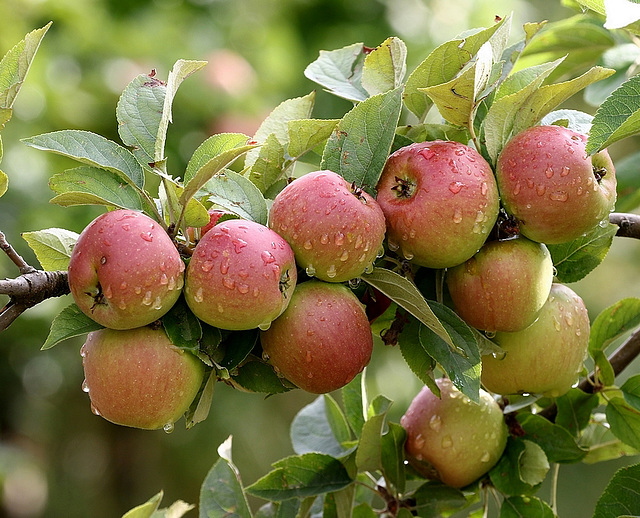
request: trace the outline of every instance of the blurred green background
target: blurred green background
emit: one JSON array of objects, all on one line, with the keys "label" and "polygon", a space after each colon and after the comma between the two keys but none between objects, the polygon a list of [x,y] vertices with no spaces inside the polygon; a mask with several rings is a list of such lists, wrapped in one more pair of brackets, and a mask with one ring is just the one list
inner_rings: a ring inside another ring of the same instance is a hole
[{"label": "blurred green background", "polygon": [[[0,56],[32,30],[53,21],[15,106],[14,117],[2,134],[5,152],[2,168],[10,178],[10,190],[0,201],[0,228],[18,251],[33,264],[38,264],[19,233],[58,226],[79,232],[101,209],[80,207],[66,209],[49,204],[48,177],[72,164],[22,145],[20,138],[66,128],[87,129],[118,141],[114,107],[123,88],[134,76],[156,69],[159,78],[165,79],[174,62],[179,58],[205,60],[210,64],[183,84],[176,98],[168,140],[169,169],[180,172],[196,146],[213,132],[241,131],[251,135],[265,115],[284,99],[309,93],[315,86],[303,76],[304,67],[316,58],[320,49],[335,49],[358,41],[374,47],[392,34],[404,39],[409,49],[409,71],[436,46],[470,28],[491,26],[496,15],[514,14],[514,33],[526,22],[562,19],[576,12],[548,0],[81,0],[0,0]],[[180,422],[172,434],[124,429],[91,414],[87,397],[82,391],[81,339],[68,341],[48,351],[40,352],[53,315],[71,301],[49,300],[25,314],[0,336],[0,517],[115,517],[164,489],[164,506],[178,499],[197,504],[201,482],[217,457],[216,447],[230,435],[234,436],[234,458],[247,484],[267,472],[271,463],[292,452],[287,431],[292,418],[313,396],[297,391],[270,398],[237,392],[218,383],[209,419],[187,432]],[[619,239],[604,264],[573,288],[584,298],[592,316],[622,297],[640,296],[640,243]],[[561,517],[588,517],[611,474],[629,459],[591,466],[561,467],[559,506]],[[368,375],[372,393],[381,392],[395,401],[390,417],[396,422],[420,385],[404,365],[399,353],[378,343]],[[319,91],[315,117],[340,117],[350,105]],[[5,256],[0,256],[0,278],[16,276],[16,271]],[[630,153],[629,144],[611,149],[615,159]],[[578,99],[571,106],[595,112]]]}]

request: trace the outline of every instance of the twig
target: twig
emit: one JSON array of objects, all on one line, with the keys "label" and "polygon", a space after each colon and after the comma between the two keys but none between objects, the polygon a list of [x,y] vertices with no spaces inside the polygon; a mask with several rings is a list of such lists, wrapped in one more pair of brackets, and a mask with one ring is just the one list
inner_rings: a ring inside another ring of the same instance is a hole
[{"label": "twig", "polygon": [[640,239],[640,215],[628,213],[611,213],[608,220],[619,227],[616,236]]},{"label": "twig", "polygon": [[4,233],[0,230],[0,249],[5,252],[12,261],[19,269],[21,274],[31,273],[37,270],[29,265],[15,250],[6,240]]}]

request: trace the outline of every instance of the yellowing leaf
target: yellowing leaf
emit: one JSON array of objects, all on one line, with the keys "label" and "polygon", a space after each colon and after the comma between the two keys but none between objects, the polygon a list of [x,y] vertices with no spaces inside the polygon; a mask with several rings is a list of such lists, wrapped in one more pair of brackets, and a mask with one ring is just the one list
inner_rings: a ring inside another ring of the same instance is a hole
[{"label": "yellowing leaf", "polygon": [[77,233],[65,229],[57,228],[44,229],[44,230],[22,233],[22,237],[26,240],[30,247],[34,252],[43,269],[47,271],[66,270],[68,266],[70,256],[74,245],[78,237]]}]

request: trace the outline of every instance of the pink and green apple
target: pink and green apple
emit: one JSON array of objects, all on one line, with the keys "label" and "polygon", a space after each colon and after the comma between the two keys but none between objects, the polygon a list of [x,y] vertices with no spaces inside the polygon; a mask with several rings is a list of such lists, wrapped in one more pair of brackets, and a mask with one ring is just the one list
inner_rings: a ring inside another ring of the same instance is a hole
[{"label": "pink and green apple", "polygon": [[260,333],[260,339],[264,352],[275,369],[300,388],[311,393],[326,393],[344,387],[370,362],[373,346],[373,337],[368,318],[361,302],[346,285],[321,281],[313,279],[299,284],[296,288],[288,308],[267,330]]},{"label": "pink and green apple", "polygon": [[556,244],[571,241],[587,233],[608,217],[615,204],[616,196],[616,179],[615,168],[606,149],[588,157],[585,150],[587,136],[560,126],[551,125],[531,127],[519,133],[506,144],[499,156],[496,167],[496,175],[502,201],[506,211],[517,219],[521,233],[532,240],[552,244]]},{"label": "pink and green apple", "polygon": [[471,258],[464,263],[448,270],[446,276],[448,288],[457,313],[466,323],[475,328],[491,332],[502,331],[518,331],[531,324],[548,298],[553,280],[553,265],[550,253],[544,244],[534,242],[522,236],[505,240],[488,242]]},{"label": "pink and green apple", "polygon": [[498,394],[515,394],[519,393],[540,394],[550,397],[558,397],[566,393],[577,380],[582,369],[584,360],[587,354],[590,328],[588,313],[583,301],[575,292],[565,285],[554,283],[547,301],[540,311],[536,320],[525,329],[515,332],[496,333],[495,340],[505,353],[504,357],[496,357],[488,355],[482,357],[482,382],[487,389]]},{"label": "pink and green apple", "polygon": [[450,141],[432,141],[412,144],[395,151],[388,159],[377,186],[377,200],[385,214],[387,225],[387,237],[389,248],[398,250],[403,257],[417,265],[433,268],[445,268],[461,264],[475,254],[485,241],[497,219],[499,208],[498,192],[492,169],[478,152],[462,143]]},{"label": "pink and green apple", "polygon": [[280,235],[263,225],[247,220],[233,219],[217,224],[203,236],[195,248],[185,275],[185,298],[192,312],[201,320],[213,326],[228,330],[244,330],[267,326],[285,310],[290,300],[297,281],[297,273],[294,254],[288,243]]},{"label": "pink and green apple", "polygon": [[361,189],[349,184],[342,176],[330,171],[322,170],[306,174],[287,185],[275,198],[269,214],[269,226],[285,238],[295,252],[296,261],[309,275],[328,282],[343,282],[360,276],[371,266],[382,249],[385,233],[385,218],[377,202],[368,194]]},{"label": "pink and green apple", "polygon": [[104,329],[89,333],[81,350],[85,377],[83,388],[88,393],[94,413],[116,424],[145,429],[157,429],[172,426],[187,410],[199,391],[204,375],[204,364],[196,356],[173,345],[163,329],[153,329],[150,325],[129,330]]},{"label": "pink and green apple", "polygon": [[162,317],[173,305],[179,297],[183,284],[184,264],[171,238],[157,222],[142,213],[131,210],[115,210],[101,215],[91,222],[80,235],[72,251],[68,268],[68,280],[71,293],[77,306],[88,316],[103,326],[114,329],[130,329],[146,325]]},{"label": "pink and green apple", "polygon": [[506,446],[508,431],[501,408],[490,394],[481,389],[479,403],[474,402],[456,388],[448,378],[441,378],[436,381],[441,393],[439,398],[428,387],[424,387],[413,400],[400,421],[407,433],[405,447],[409,461],[416,469],[424,474],[438,479],[448,485],[458,488],[467,486],[489,471],[498,461]]}]

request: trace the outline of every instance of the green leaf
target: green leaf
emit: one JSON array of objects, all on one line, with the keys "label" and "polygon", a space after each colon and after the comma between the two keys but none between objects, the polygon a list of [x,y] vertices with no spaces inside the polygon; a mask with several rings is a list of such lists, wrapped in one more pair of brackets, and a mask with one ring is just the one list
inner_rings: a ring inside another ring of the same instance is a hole
[{"label": "green leaf", "polygon": [[540,415],[532,414],[519,414],[517,417],[520,424],[526,433],[525,438],[538,444],[544,451],[550,462],[567,463],[579,462],[585,456],[587,452],[577,444],[576,440],[567,429],[551,422]]},{"label": "green leaf", "polygon": [[409,312],[446,342],[450,347],[455,347],[453,342],[446,329],[435,314],[423,296],[414,283],[399,274],[387,269],[376,267],[371,273],[362,275],[362,279],[388,297],[401,307]]},{"label": "green leaf", "polygon": [[599,405],[598,396],[594,394],[588,394],[577,388],[572,388],[564,395],[556,399],[556,403],[558,411],[555,421],[556,424],[566,429],[575,436],[589,424],[593,410]]},{"label": "green leaf", "polygon": [[566,100],[589,85],[595,82],[607,78],[616,72],[610,69],[599,67],[593,67],[589,71],[578,77],[568,81],[543,86],[533,91],[527,100],[524,109],[520,110],[515,117],[513,131],[515,134],[537,123],[546,115]]},{"label": "green leaf", "polygon": [[336,419],[332,418],[331,412],[338,407],[328,394],[317,398],[298,412],[291,424],[290,435],[293,449],[296,454],[302,454],[311,452],[322,453],[334,456],[341,456],[346,450],[341,443],[349,438],[348,425],[344,417]]},{"label": "green leaf", "polygon": [[292,157],[298,157],[313,149],[325,143],[332,133],[340,119],[297,119],[288,122],[288,154]]},{"label": "green leaf", "polygon": [[79,236],[77,233],[65,229],[57,228],[52,228],[30,232],[22,232],[22,236],[34,252],[43,269],[47,271],[66,270],[68,265],[72,250]]},{"label": "green leaf", "polygon": [[179,87],[184,80],[192,74],[205,66],[207,62],[201,61],[194,61],[179,59],[174,65],[168,76],[162,111],[162,116],[159,122],[157,134],[155,141],[154,162],[161,162],[164,158],[164,150],[168,126],[172,119],[172,107],[173,101]]},{"label": "green leaf", "polygon": [[25,79],[40,44],[44,36],[52,24],[51,21],[43,27],[30,32],[4,56],[0,62],[0,108],[11,108]]},{"label": "green leaf", "polygon": [[291,390],[293,386],[277,374],[270,365],[256,358],[250,358],[238,368],[237,374],[233,374],[232,379],[237,386],[245,391],[252,392],[270,394],[283,393]]},{"label": "green leaf", "polygon": [[439,389],[435,381],[434,370],[436,366],[436,361],[423,346],[420,340],[420,330],[423,326],[419,321],[414,318],[409,318],[409,322],[405,324],[403,329],[398,339],[398,344],[404,360],[414,374],[427,386],[436,394],[439,396]]},{"label": "green leaf", "polygon": [[5,127],[6,123],[10,121],[13,113],[13,110],[9,108],[1,108],[0,106],[0,130],[1,130]]},{"label": "green leaf", "polygon": [[283,172],[283,167],[285,160],[285,148],[272,132],[267,138],[263,144],[259,149],[258,157],[251,167],[248,177],[258,188],[264,195],[271,186],[278,181]]},{"label": "green leaf", "polygon": [[596,317],[591,326],[589,341],[589,353],[591,357],[595,358],[596,353],[604,350],[616,339],[640,324],[640,298],[626,298],[618,301],[604,310]]},{"label": "green leaf", "polygon": [[385,477],[394,487],[397,493],[404,493],[406,472],[404,462],[405,458],[404,453],[404,446],[407,436],[406,431],[401,425],[394,423],[388,423],[388,432],[383,435],[381,442],[381,451],[382,471]]},{"label": "green leaf", "polygon": [[636,410],[640,411],[640,374],[636,374],[627,379],[620,388],[623,393],[624,398],[629,405]]},{"label": "green leaf", "polygon": [[80,130],[61,130],[32,137],[22,140],[26,145],[72,158],[82,163],[107,170],[115,173],[134,187],[140,190],[144,189],[144,171],[132,153],[127,149],[114,142],[94,133]]},{"label": "green leaf", "polygon": [[225,338],[222,344],[225,348],[225,352],[224,356],[220,362],[220,366],[227,369],[232,369],[240,365],[247,357],[254,348],[258,342],[258,329],[249,329],[228,334]]},{"label": "green leaf", "polygon": [[417,124],[406,126],[399,126],[396,130],[396,136],[400,135],[405,137],[412,142],[421,142],[435,140],[451,140],[461,142],[466,142],[470,140],[468,129],[455,126],[448,124],[439,124],[427,123],[425,124]]},{"label": "green leaf", "polygon": [[359,373],[354,379],[341,390],[343,404],[345,409],[345,416],[352,430],[357,437],[361,436],[362,427],[364,426],[366,409],[368,405],[366,401],[366,389],[364,385],[364,377],[363,373]]},{"label": "green leaf", "polygon": [[[499,57],[504,47],[502,43],[510,30],[511,17],[505,17],[503,20],[489,28],[476,31],[470,31],[466,37],[453,39],[444,43],[431,52],[427,57],[409,76],[406,82],[404,97],[404,102],[408,109],[414,113],[422,122],[431,106],[431,101],[421,89],[445,83],[452,79],[471,61],[483,44],[496,35],[494,49]],[[497,56],[494,61],[498,60]]]},{"label": "green leaf", "polygon": [[[538,485],[529,484],[526,480],[539,480],[541,472],[539,468],[544,467],[545,456],[543,450],[530,441],[519,438],[509,437],[505,451],[496,465],[490,470],[489,474],[491,481],[496,488],[506,496],[515,495],[531,495],[538,489]],[[530,464],[534,470],[527,474]]]},{"label": "green leaf", "polygon": [[182,207],[193,196],[209,181],[226,166],[255,146],[246,144],[248,136],[237,133],[224,133],[211,136],[197,148],[188,162],[183,181],[184,189],[179,200]]},{"label": "green leaf", "polygon": [[291,498],[303,498],[333,491],[337,491],[349,485],[353,482],[342,463],[329,455],[314,453],[308,453],[303,455],[287,457],[278,461],[273,464],[274,469],[246,489],[247,493],[258,497],[275,501],[287,500]]},{"label": "green leaf", "polygon": [[6,192],[8,188],[8,182],[9,180],[7,175],[1,170],[0,171],[0,197],[4,195]]},{"label": "green leaf", "polygon": [[463,492],[458,489],[445,485],[439,482],[427,482],[419,487],[415,492],[413,496],[416,502],[416,508],[418,515],[424,518],[438,518],[448,515],[447,511],[456,511],[464,508],[468,506],[468,502]]},{"label": "green leaf", "polygon": [[184,416],[186,429],[190,429],[195,425],[205,420],[208,416],[210,411],[215,385],[217,380],[215,370],[211,370],[207,376],[205,381],[199,392],[187,411]]},{"label": "green leaf", "polygon": [[359,471],[376,471],[382,468],[382,436],[386,422],[386,415],[392,402],[380,394],[372,402],[369,408],[370,415],[364,424],[361,434],[356,454],[356,464]]},{"label": "green leaf", "polygon": [[631,212],[640,207],[640,175],[637,174],[637,165],[640,158],[640,152],[633,152],[616,161],[615,169],[617,184],[617,189],[616,212]]},{"label": "green leaf", "polygon": [[616,142],[630,136],[640,133],[640,75],[631,77],[618,88],[600,105],[594,117],[586,148],[587,154],[594,154]]},{"label": "green leaf", "polygon": [[180,297],[170,310],[162,318],[162,323],[165,330],[172,343],[177,347],[197,353],[199,346],[199,341],[202,336],[202,328],[198,319],[190,310],[183,297]]},{"label": "green leaf", "polygon": [[220,457],[209,471],[200,489],[199,514],[200,518],[251,518],[251,512],[243,488],[239,473],[231,458],[232,437],[231,436],[217,449]]},{"label": "green leaf", "polygon": [[488,84],[493,63],[493,55],[491,46],[488,41],[480,47],[473,63],[454,78],[448,82],[425,88],[418,88],[420,92],[427,94],[437,107],[439,112],[446,121],[457,126],[468,126],[474,115],[478,97]]},{"label": "green leaf", "polygon": [[549,463],[544,451],[539,445],[534,442],[524,439],[523,443],[525,447],[519,458],[519,471],[521,480],[530,486],[534,487],[543,482],[550,468]]},{"label": "green leaf", "polygon": [[354,182],[360,187],[372,194],[384,167],[394,139],[395,131],[402,107],[402,88],[397,88],[386,93],[373,96],[359,103],[341,119],[325,146],[320,167],[333,171],[341,175],[350,183]]},{"label": "green leaf", "polygon": [[620,397],[614,397],[609,400],[606,408],[605,413],[612,432],[615,436],[626,444],[640,451],[640,411],[634,408],[626,402],[624,398]]},{"label": "green leaf", "polygon": [[154,73],[139,75],[127,85],[120,97],[116,107],[116,116],[118,123],[118,132],[122,141],[132,152],[141,165],[146,166],[156,161],[155,150],[156,140],[163,113],[164,101],[167,89],[165,83],[156,78]]},{"label": "green leaf", "polygon": [[65,308],[53,319],[48,337],[40,350],[50,349],[62,341],[94,331],[104,328],[100,325],[81,312],[77,305],[71,304]]},{"label": "green leaf", "polygon": [[367,91],[369,95],[375,95],[383,93],[401,86],[403,80],[406,73],[406,61],[407,49],[405,43],[400,39],[396,37],[391,37],[386,39],[383,43],[366,55],[363,68],[361,81],[363,88]]},{"label": "green leaf", "polygon": [[597,502],[594,513],[593,518],[617,518],[623,515],[627,516],[640,515],[640,495],[638,489],[640,486],[640,464],[629,466],[621,468],[616,472]]},{"label": "green leaf", "polygon": [[521,110],[525,109],[530,98],[542,85],[544,81],[563,60],[558,60],[515,73],[509,82],[505,81],[501,86],[496,95],[496,99],[491,105],[483,122],[483,126],[487,148],[490,158],[494,162],[507,141],[511,138],[516,121],[520,115]]},{"label": "green leaf", "polygon": [[357,102],[365,100],[369,94],[361,84],[362,72],[364,61],[364,45],[360,42],[336,50],[328,51],[321,50],[317,59],[306,67],[304,74],[308,79],[317,83],[336,96]]},{"label": "green leaf", "polygon": [[181,500],[177,500],[167,508],[160,509],[156,511],[152,514],[152,518],[181,518],[187,513],[195,508],[194,504],[189,504]]},{"label": "green leaf", "polygon": [[159,196],[163,209],[164,216],[170,220],[176,222],[180,215],[179,212],[183,211],[183,220],[181,226],[184,229],[188,227],[198,228],[204,226],[210,222],[210,216],[204,205],[194,197],[190,198],[187,203],[186,207],[182,207],[179,201],[180,197],[184,191],[183,187],[171,179],[164,177],[159,185]]},{"label": "green leaf", "polygon": [[266,201],[259,189],[247,178],[240,174],[229,170],[217,174],[202,187],[202,192],[206,194],[209,201],[245,219],[251,220],[264,225],[267,223],[268,211]]},{"label": "green leaf", "polygon": [[123,515],[122,518],[151,518],[153,514],[158,508],[161,502],[163,495],[163,491],[160,491],[146,502],[130,510]]},{"label": "green leaf", "polygon": [[500,518],[555,518],[555,514],[551,508],[542,500],[534,496],[512,496],[503,501],[500,512]]},{"label": "green leaf", "polygon": [[618,225],[610,224],[603,226],[599,225],[585,235],[571,242],[555,245],[548,245],[556,271],[557,282],[568,283],[577,282],[594,270],[604,259],[608,252],[618,229]]},{"label": "green leaf", "polygon": [[[288,126],[289,122],[294,120],[303,119],[310,117],[315,101],[315,91],[305,96],[286,100],[277,106],[267,117],[261,124],[253,137],[253,141],[259,144],[265,143],[272,134],[286,150],[288,143],[289,133]],[[253,166],[260,154],[260,149],[248,152],[245,163],[245,167]]]},{"label": "green leaf", "polygon": [[[560,109],[551,112],[542,118],[540,124],[543,125],[557,125],[565,127],[582,134],[588,135],[592,124],[593,119],[592,115],[581,111],[568,109]],[[616,173],[618,172],[616,166]]]},{"label": "green leaf", "polygon": [[434,332],[426,326],[421,326],[419,335],[421,344],[425,349],[443,368],[456,387],[473,401],[479,402],[480,377],[481,369],[481,358],[475,336],[470,327],[465,323],[449,308],[436,302],[430,302],[429,305],[438,319],[446,329],[454,344],[454,349]]},{"label": "green leaf", "polygon": [[638,450],[629,446],[618,439],[611,431],[609,423],[606,420],[605,414],[601,413],[592,414],[591,422],[584,430],[581,437],[581,445],[589,448],[589,452],[583,460],[584,463],[591,464],[619,458],[623,456],[639,455]]},{"label": "green leaf", "polygon": [[102,205],[119,208],[137,210],[143,210],[143,205],[141,197],[138,191],[122,179],[120,175],[107,170],[89,166],[80,166],[54,175],[50,178],[49,186],[56,195],[50,202],[63,206],[84,205]]}]

